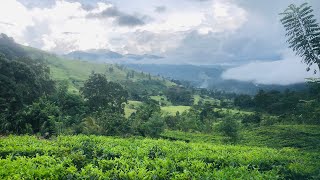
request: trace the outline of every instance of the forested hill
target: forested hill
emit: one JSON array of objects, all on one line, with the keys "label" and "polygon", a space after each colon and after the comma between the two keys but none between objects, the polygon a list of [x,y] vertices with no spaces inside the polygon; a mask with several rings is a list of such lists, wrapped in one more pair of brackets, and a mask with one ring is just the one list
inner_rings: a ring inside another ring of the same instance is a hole
[{"label": "forested hill", "polygon": [[[50,73],[53,79],[57,81],[68,81],[70,90],[76,92],[81,87],[83,83],[89,76],[92,72],[101,73],[105,74],[108,80],[118,82],[129,89],[133,90],[138,87],[142,88],[141,91],[143,91],[143,86],[146,91],[157,91],[161,89],[175,85],[176,84],[160,77],[153,76],[147,73],[137,72],[129,68],[127,68],[121,65],[114,64],[98,63],[90,62],[82,60],[74,60],[65,58],[34,48],[17,44],[14,39],[4,34],[0,34],[0,54],[2,54],[9,59],[17,59],[23,57],[27,57],[41,61],[44,60],[50,69]],[[144,86],[142,85],[148,82],[151,86]]]}]

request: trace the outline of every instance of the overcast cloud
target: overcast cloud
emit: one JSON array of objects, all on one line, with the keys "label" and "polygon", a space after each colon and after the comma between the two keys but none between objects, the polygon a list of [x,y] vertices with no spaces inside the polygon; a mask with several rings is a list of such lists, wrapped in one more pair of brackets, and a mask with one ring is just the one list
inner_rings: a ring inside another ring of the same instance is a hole
[{"label": "overcast cloud", "polygon": [[[301,63],[298,57],[287,57],[287,47],[283,29],[280,23],[278,14],[292,3],[300,4],[306,0],[258,0],[169,0],[90,0],[2,0],[0,8],[0,32],[5,33],[13,37],[17,42],[60,54],[66,53],[77,50],[100,49],[108,49],[122,53],[145,54],[153,54],[166,57],[154,63],[195,64],[228,64],[236,67],[225,72],[223,77],[229,79],[235,79],[269,84],[274,83],[283,84],[301,82],[311,73],[305,73],[305,65]],[[315,0],[308,1],[312,5],[319,18],[320,1]],[[262,72],[271,72],[267,74]]]}]

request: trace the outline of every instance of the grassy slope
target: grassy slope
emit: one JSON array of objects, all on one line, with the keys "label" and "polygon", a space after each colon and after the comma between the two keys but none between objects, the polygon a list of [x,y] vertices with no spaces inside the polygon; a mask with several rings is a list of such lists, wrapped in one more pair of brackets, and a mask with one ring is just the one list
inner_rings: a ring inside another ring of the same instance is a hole
[{"label": "grassy slope", "polygon": [[[132,72],[132,70],[126,68],[122,68],[118,66],[110,64],[102,63],[95,63],[77,60],[65,59],[34,48],[28,47],[23,47],[28,53],[31,57],[44,59],[48,62],[52,75],[55,80],[67,80],[72,83],[70,83],[73,89],[78,89],[82,84],[89,76],[93,71],[98,73],[102,73],[106,74],[107,78],[112,81],[118,82],[127,81],[127,72]],[[139,72],[135,72],[133,78],[129,79],[134,82],[143,80],[147,80],[149,79],[148,75]],[[176,85],[172,82],[167,80],[163,81],[161,78],[152,76],[152,80],[158,80],[166,86],[171,86]],[[113,71],[109,72],[109,68],[113,68]]]}]

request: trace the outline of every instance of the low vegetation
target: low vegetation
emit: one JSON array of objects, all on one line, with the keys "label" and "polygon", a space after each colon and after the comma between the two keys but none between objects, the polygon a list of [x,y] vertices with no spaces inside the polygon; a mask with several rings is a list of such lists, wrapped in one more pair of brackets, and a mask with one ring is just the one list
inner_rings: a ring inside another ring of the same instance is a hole
[{"label": "low vegetation", "polygon": [[301,179],[316,178],[316,174],[319,166],[319,161],[314,161],[316,157],[311,154],[301,154],[296,150],[288,148],[279,150],[267,148],[263,148],[236,146],[219,146],[206,143],[187,143],[179,141],[173,142],[165,140],[139,139],[134,138],[124,139],[112,137],[90,136],[59,136],[49,141],[43,140],[28,136],[12,136],[1,138],[0,157],[1,155],[0,163],[1,167],[0,174],[1,179],[33,179],[37,178],[44,179],[105,179],[187,179],[191,178],[198,179],[232,179],[236,178],[247,179],[254,177],[258,179]]}]

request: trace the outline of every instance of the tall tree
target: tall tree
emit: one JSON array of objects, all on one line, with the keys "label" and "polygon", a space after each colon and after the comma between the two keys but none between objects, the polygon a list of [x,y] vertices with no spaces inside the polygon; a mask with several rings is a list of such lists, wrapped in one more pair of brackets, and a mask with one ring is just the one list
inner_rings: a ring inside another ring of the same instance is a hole
[{"label": "tall tree", "polygon": [[281,21],[284,26],[286,30],[286,36],[289,36],[287,41],[290,45],[289,47],[293,49],[296,53],[298,55],[302,57],[304,62],[308,65],[307,71],[309,71],[312,64],[317,64],[320,70],[320,27],[312,13],[314,9],[306,3],[301,4],[303,5],[297,6],[292,4],[282,13],[279,14],[284,17],[282,17]]},{"label": "tall tree", "polygon": [[109,82],[106,77],[105,75],[101,74],[92,73],[88,80],[84,83],[84,86],[80,89],[82,94],[86,99],[90,108],[94,111],[98,111],[99,109],[103,109],[123,114],[124,113],[124,109],[123,104],[127,102],[128,94],[126,90],[119,84],[114,82]]}]

